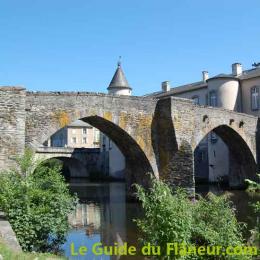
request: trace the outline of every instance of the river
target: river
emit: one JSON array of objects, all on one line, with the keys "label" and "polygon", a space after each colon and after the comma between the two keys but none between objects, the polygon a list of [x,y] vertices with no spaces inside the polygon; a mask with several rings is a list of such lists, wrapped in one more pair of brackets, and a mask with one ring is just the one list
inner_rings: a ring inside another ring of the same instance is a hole
[{"label": "river", "polygon": [[[85,257],[81,256],[71,256],[71,247],[73,244],[75,251],[75,255],[79,246],[85,246],[90,250],[95,243],[101,243],[107,245],[112,245],[116,243],[120,244],[125,242],[138,248],[138,240],[139,234],[135,224],[132,220],[141,216],[142,212],[139,204],[134,202],[126,202],[125,183],[119,182],[96,183],[81,179],[70,179],[70,190],[77,193],[80,201],[75,211],[69,217],[70,223],[73,227],[68,234],[66,243],[61,247],[64,251],[64,255],[70,259],[77,260],[87,259],[88,260],[94,260],[119,259],[115,256],[111,257],[107,256],[96,256],[90,251],[87,252]],[[249,230],[253,228],[256,223],[256,216],[248,203],[256,201],[259,197],[251,195],[244,191],[238,190],[224,191],[228,193],[236,208],[237,217],[239,221],[247,223]],[[204,194],[209,190],[216,194],[223,193],[222,189],[217,186],[203,186],[196,190],[199,193]],[[132,259],[134,257],[121,257],[120,259]],[[135,256],[134,259],[143,259],[144,258]],[[249,231],[244,236],[249,237]]]}]

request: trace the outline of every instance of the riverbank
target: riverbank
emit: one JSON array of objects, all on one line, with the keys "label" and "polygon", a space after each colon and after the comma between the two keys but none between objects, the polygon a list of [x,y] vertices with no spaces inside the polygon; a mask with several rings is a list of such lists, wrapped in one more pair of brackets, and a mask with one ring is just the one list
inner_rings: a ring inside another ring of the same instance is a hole
[{"label": "riverbank", "polygon": [[60,257],[50,254],[28,253],[24,253],[21,248],[16,237],[14,232],[10,224],[6,219],[3,212],[0,212],[0,260],[36,260],[34,259],[41,260],[51,260],[53,259],[58,260],[62,260],[67,258]]},{"label": "riverbank", "polygon": [[1,210],[0,212],[0,239],[14,251],[17,252],[22,251],[22,250],[19,244],[16,236],[10,224]]},{"label": "riverbank", "polygon": [[51,254],[35,253],[25,253],[21,251],[14,251],[13,249],[6,245],[6,243],[2,240],[0,238],[0,259],[7,260],[36,260],[34,259],[41,260],[64,260],[67,258],[56,256]]}]

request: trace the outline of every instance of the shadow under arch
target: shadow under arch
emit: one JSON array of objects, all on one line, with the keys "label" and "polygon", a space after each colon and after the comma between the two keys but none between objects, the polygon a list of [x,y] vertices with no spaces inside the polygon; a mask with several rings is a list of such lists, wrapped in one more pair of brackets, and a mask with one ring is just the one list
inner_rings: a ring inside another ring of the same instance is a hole
[{"label": "shadow under arch", "polygon": [[207,133],[198,143],[194,152],[195,152],[198,147],[200,143],[206,136],[212,132],[216,133],[223,141],[227,146],[229,150],[229,158],[225,158],[229,161],[229,167],[228,180],[230,188],[244,188],[245,184],[244,180],[247,178],[249,179],[256,180],[257,175],[256,174],[257,168],[257,164],[255,159],[250,148],[246,142],[237,131],[227,125],[219,125]]},{"label": "shadow under arch", "polygon": [[132,192],[131,184],[137,183],[145,187],[149,187],[150,182],[147,173],[152,173],[153,175],[153,170],[151,165],[143,150],[135,140],[125,130],[121,128],[117,125],[110,121],[102,117],[94,115],[96,116],[91,116],[80,118],[80,120],[88,123],[94,127],[98,129],[112,140],[120,150],[125,157],[126,168],[125,173],[125,178],[128,192]]},{"label": "shadow under arch", "polygon": [[61,163],[62,169],[62,173],[66,180],[68,180],[71,178],[87,178],[89,175],[87,169],[83,163],[79,160],[77,158],[69,157],[55,156],[57,157],[52,157],[44,160],[40,163],[48,166],[52,166],[52,163]]}]

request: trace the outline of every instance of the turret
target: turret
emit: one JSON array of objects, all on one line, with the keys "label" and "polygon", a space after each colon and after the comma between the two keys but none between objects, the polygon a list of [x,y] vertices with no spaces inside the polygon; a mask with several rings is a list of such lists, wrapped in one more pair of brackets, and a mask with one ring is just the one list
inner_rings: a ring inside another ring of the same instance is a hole
[{"label": "turret", "polygon": [[116,71],[107,89],[109,94],[118,95],[131,95],[132,93],[132,89],[129,85],[127,80],[125,76],[121,66],[121,62],[119,60],[118,65]]}]

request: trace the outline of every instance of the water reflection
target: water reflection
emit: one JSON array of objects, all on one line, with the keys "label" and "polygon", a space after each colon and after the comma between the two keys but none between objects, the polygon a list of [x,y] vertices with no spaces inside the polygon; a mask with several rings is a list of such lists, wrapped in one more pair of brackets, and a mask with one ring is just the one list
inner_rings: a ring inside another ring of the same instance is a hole
[{"label": "water reflection", "polygon": [[72,192],[76,192],[80,199],[80,203],[74,212],[69,217],[70,225],[74,228],[68,233],[67,241],[63,246],[66,256],[70,259],[120,259],[115,257],[103,256],[96,257],[90,252],[87,253],[87,257],[71,257],[70,247],[71,243],[74,243],[76,249],[80,246],[87,246],[87,248],[91,248],[94,243],[100,242],[104,245],[112,245],[116,243],[121,246],[126,240],[129,244],[137,246],[136,236],[138,235],[132,220],[140,215],[139,205],[136,203],[126,203],[125,198],[125,184],[120,182],[110,183],[98,183],[84,182],[77,180],[70,180],[70,188]]},{"label": "water reflection", "polygon": [[[112,245],[116,242],[120,245],[125,242],[138,248],[138,239],[139,235],[135,223],[131,220],[142,216],[140,205],[136,203],[125,202],[125,184],[117,182],[111,183],[94,183],[78,179],[70,180],[70,188],[72,192],[76,192],[80,199],[80,203],[75,211],[68,217],[72,228],[67,237],[67,241],[62,247],[66,256],[70,259],[90,259],[133,259],[133,257],[99,256],[95,256],[91,251],[93,244],[100,242],[104,245]],[[216,194],[228,193],[230,197],[237,209],[237,214],[238,220],[248,223],[249,229],[252,229],[256,223],[256,216],[248,203],[259,200],[259,196],[253,196],[243,191],[225,191],[220,187],[207,185],[198,187],[197,192],[203,195],[210,191]],[[71,251],[70,246],[73,242],[76,250],[81,246],[86,246],[89,250],[85,257],[81,256],[71,256]],[[134,259],[145,259],[140,256],[135,256]],[[249,237],[249,230],[245,235]]]}]

